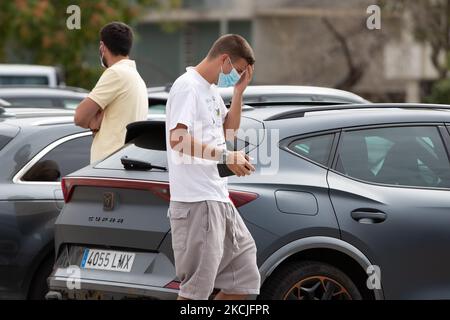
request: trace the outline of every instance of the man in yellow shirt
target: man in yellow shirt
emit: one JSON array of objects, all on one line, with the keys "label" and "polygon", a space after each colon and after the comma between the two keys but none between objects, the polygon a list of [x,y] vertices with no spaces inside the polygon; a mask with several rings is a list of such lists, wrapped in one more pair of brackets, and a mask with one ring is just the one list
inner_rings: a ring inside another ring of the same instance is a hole
[{"label": "man in yellow shirt", "polygon": [[131,28],[124,23],[112,22],[103,27],[100,33],[100,55],[101,63],[106,69],[100,78],[95,87],[76,109],[74,120],[76,125],[91,129],[94,133],[94,138],[91,150],[91,163],[105,158],[123,146],[126,133],[126,126],[132,122],[146,120],[148,111],[148,95],[145,83],[137,71],[135,62],[129,59],[129,53],[132,46],[133,36]]}]

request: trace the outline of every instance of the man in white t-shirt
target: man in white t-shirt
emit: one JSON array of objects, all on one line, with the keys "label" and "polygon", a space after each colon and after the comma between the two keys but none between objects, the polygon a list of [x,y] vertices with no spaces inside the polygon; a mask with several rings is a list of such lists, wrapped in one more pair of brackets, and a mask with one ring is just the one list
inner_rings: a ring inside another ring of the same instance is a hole
[{"label": "man in white t-shirt", "polygon": [[[250,294],[259,294],[260,277],[256,261],[256,248],[254,240],[229,197],[227,187],[227,179],[220,177],[217,166],[218,162],[225,163],[232,172],[238,176],[250,175],[255,169],[245,154],[239,151],[226,151],[225,137],[232,139],[240,125],[243,93],[252,78],[255,60],[252,48],[245,39],[238,35],[226,35],[219,38],[213,45],[206,58],[195,67],[189,67],[186,72],[175,81],[170,92],[166,108],[166,136],[171,199],[168,214],[170,220],[176,271],[177,277],[181,280],[179,299],[208,299],[214,288],[220,289],[215,299],[244,299]],[[235,87],[230,110],[227,109],[216,87]]]},{"label": "man in white t-shirt", "polygon": [[106,69],[89,95],[78,105],[74,118],[76,125],[86,128],[90,128],[94,134],[94,138],[91,149],[91,164],[110,155],[124,145],[127,125],[132,122],[146,120],[148,112],[148,95],[145,83],[137,71],[135,61],[129,59],[129,55],[132,45],[133,36],[131,28],[122,22],[111,22],[102,28],[100,35],[100,62]]}]

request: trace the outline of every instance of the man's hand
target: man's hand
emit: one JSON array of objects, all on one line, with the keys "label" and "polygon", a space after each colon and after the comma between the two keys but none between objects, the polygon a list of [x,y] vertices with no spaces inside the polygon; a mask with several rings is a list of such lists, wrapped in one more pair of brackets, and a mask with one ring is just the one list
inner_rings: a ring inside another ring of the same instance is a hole
[{"label": "man's hand", "polygon": [[242,96],[245,90],[251,81],[253,76],[254,69],[254,65],[248,65],[246,69],[242,74],[240,79],[236,85],[235,84],[234,93],[235,95]]},{"label": "man's hand", "polygon": [[90,122],[88,127],[92,132],[93,133],[93,137],[95,137],[101,126],[101,124],[103,120],[104,114],[104,110],[99,110],[95,116]]},{"label": "man's hand", "polygon": [[231,106],[225,120],[223,124],[225,136],[225,140],[233,140],[236,132],[240,126],[242,106],[243,104],[243,94],[248,85],[252,79],[254,69],[254,65],[248,65],[246,69],[242,74],[240,79],[234,88],[234,93],[232,99]]},{"label": "man's hand", "polygon": [[103,109],[93,100],[88,97],[86,97],[78,106],[75,112],[74,121],[76,125],[85,128],[90,128],[91,123],[98,115]]},{"label": "man's hand", "polygon": [[103,120],[104,112],[103,110],[99,110],[95,116],[90,122],[89,124],[89,128],[94,132],[99,130],[101,126],[101,124]]},{"label": "man's hand", "polygon": [[249,157],[241,151],[232,151],[234,152],[229,152],[226,161],[227,166],[235,175],[239,177],[249,175],[253,172],[255,171],[255,167],[249,162]]}]

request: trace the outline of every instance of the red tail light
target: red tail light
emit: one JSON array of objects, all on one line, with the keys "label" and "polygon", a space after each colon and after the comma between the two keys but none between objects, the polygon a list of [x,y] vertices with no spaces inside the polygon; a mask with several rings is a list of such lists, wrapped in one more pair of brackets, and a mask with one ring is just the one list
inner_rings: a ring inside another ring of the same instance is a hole
[{"label": "red tail light", "polygon": [[163,200],[170,201],[170,195],[169,184],[165,182],[150,181],[132,180],[119,179],[103,178],[87,178],[67,177],[62,179],[62,187],[65,203],[70,202],[73,192],[75,187],[82,186],[105,187],[130,189],[147,190]]},{"label": "red tail light", "polygon": [[180,284],[180,282],[178,281],[172,281],[163,287],[170,289],[174,289],[179,290]]},{"label": "red tail light", "polygon": [[[166,201],[170,201],[170,193],[169,184],[166,182],[148,181],[136,180],[114,179],[108,178],[90,178],[66,177],[61,181],[64,200],[66,203],[70,202],[74,189],[79,186],[106,187],[144,190],[148,190],[156,196]],[[258,194],[244,191],[229,190],[229,195],[234,205],[238,208],[258,198]]]},{"label": "red tail light", "polygon": [[236,208],[240,207],[258,198],[258,194],[244,191],[238,191],[230,190],[229,192],[229,196]]},{"label": "red tail light", "polygon": [[62,188],[63,195],[65,203],[69,202],[71,197],[71,194],[73,190],[70,183],[71,181],[71,179],[67,178],[62,178],[61,184]]}]

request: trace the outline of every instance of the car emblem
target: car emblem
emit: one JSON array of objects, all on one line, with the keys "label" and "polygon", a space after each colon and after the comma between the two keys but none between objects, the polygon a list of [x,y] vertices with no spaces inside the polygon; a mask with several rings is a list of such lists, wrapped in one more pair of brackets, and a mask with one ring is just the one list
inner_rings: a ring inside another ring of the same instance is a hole
[{"label": "car emblem", "polygon": [[106,211],[112,211],[114,208],[114,193],[110,192],[108,192],[103,194],[103,210]]}]

